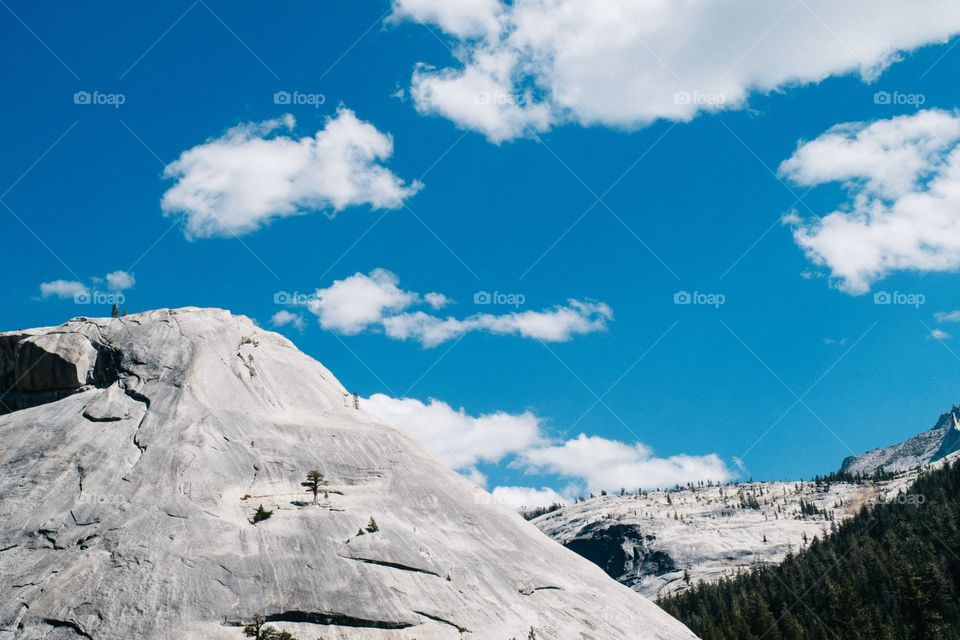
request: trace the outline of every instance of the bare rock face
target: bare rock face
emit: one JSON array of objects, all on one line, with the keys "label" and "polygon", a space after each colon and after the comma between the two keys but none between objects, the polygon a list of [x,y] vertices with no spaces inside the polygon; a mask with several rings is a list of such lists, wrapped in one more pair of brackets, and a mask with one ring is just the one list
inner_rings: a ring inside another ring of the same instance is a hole
[{"label": "bare rock face", "polygon": [[[440,464],[406,436],[354,408],[348,393],[330,372],[279,335],[260,330],[248,319],[217,310],[184,309],[156,311],[117,319],[77,319],[57,328],[0,334],[0,381],[7,413],[0,415],[0,639],[240,639],[243,625],[259,614],[302,640],[418,640],[526,638],[531,628],[539,640],[695,639],[685,627],[587,561],[552,541],[510,510],[494,505],[486,493]],[[300,484],[310,469],[321,469],[329,482],[316,505]],[[253,514],[260,505],[272,515],[254,524]]]},{"label": "bare rock face", "polygon": [[51,330],[35,330],[23,333],[0,334],[0,414],[48,403],[78,392],[91,385],[103,385],[114,379],[116,352],[80,333]]},{"label": "bare rock face", "polygon": [[69,332],[44,334],[24,339],[17,346],[15,369],[16,385],[18,390],[31,392],[78,388],[92,381],[97,358],[97,352],[90,340],[81,334]]}]

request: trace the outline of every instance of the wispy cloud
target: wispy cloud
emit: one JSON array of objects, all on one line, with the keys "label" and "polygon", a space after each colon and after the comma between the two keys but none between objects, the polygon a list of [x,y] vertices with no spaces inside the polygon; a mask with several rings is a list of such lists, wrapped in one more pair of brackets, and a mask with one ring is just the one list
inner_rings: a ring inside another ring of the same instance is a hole
[{"label": "wispy cloud", "polygon": [[88,292],[88,287],[80,281],[69,281],[60,279],[48,282],[44,282],[40,284],[41,297],[46,298],[73,299],[76,295]]},{"label": "wispy cloud", "polygon": [[301,315],[285,310],[279,310],[271,318],[271,325],[278,328],[286,326],[292,326],[300,331],[304,330],[304,320]]},{"label": "wispy cloud", "polygon": [[930,337],[936,340],[940,340],[941,341],[950,339],[952,337],[949,333],[938,328],[933,328],[930,333]]},{"label": "wispy cloud", "polygon": [[75,299],[79,296],[89,294],[92,290],[103,289],[112,294],[120,293],[135,286],[136,280],[135,275],[123,270],[117,270],[100,277],[90,278],[90,285],[77,280],[65,280],[61,279],[39,283],[41,298],[46,299],[54,298],[61,299]]},{"label": "wispy cloud", "polygon": [[[665,487],[703,480],[726,481],[737,476],[716,454],[659,457],[643,442],[626,443],[597,436],[580,435],[575,439],[558,440],[549,436],[545,420],[530,411],[516,414],[501,411],[475,416],[435,399],[425,402],[410,398],[393,398],[380,393],[361,401],[361,408],[415,438],[443,462],[481,483],[486,479],[477,469],[480,464],[507,465],[528,474],[547,474],[562,477],[570,492]],[[532,507],[563,500],[554,488],[496,487],[492,494],[511,504]]]},{"label": "wispy cloud", "polygon": [[502,314],[483,312],[462,317],[444,316],[413,308],[419,305],[427,305],[434,311],[451,304],[451,300],[441,293],[433,292],[422,294],[402,289],[396,274],[384,269],[375,269],[368,274],[358,273],[333,283],[328,287],[317,290],[306,306],[316,316],[324,329],[351,336],[367,330],[378,329],[391,339],[416,341],[429,348],[474,332],[517,336],[551,342],[564,342],[576,336],[605,330],[614,316],[609,306],[600,302],[569,299],[565,304],[541,310],[510,311]]}]

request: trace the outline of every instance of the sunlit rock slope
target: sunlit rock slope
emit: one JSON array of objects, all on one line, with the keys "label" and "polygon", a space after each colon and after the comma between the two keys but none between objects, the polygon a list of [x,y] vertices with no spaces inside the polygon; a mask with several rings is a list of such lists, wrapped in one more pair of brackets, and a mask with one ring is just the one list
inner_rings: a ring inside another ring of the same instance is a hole
[{"label": "sunlit rock slope", "polygon": [[[218,310],[157,310],[117,319],[75,319],[59,327],[0,334],[0,638],[193,639],[241,638],[243,624],[259,614],[302,639],[525,639],[531,628],[540,640],[694,639],[686,628],[591,563],[562,547],[434,459],[408,437],[367,417],[331,373],[280,336],[257,328],[250,320]],[[299,484],[310,469],[321,469],[330,483],[317,506]],[[258,505],[274,513],[268,520],[250,522]],[[380,530],[358,535],[374,518]]]}]

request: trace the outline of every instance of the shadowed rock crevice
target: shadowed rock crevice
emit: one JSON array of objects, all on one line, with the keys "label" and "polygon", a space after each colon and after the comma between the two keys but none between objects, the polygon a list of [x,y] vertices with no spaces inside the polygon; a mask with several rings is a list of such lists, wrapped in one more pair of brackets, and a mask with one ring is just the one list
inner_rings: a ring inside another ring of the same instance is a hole
[{"label": "shadowed rock crevice", "polygon": [[418,615],[422,616],[436,622],[444,624],[453,627],[460,633],[470,633],[469,629],[441,617],[420,611],[413,611]]},{"label": "shadowed rock crevice", "polygon": [[[306,611],[291,610],[264,615],[265,622],[279,622],[360,628],[394,630],[407,629],[418,625],[414,623],[403,621],[368,619],[340,613],[330,612]],[[225,626],[239,627],[246,626],[249,622],[238,620],[227,620]]]},{"label": "shadowed rock crevice", "polygon": [[74,621],[70,620],[63,620],[52,618],[43,618],[44,623],[56,628],[65,628],[71,630],[78,636],[92,640],[92,636],[85,631],[81,625]]},{"label": "shadowed rock crevice", "polygon": [[340,555],[342,558],[366,564],[381,566],[394,569],[430,575],[437,577],[443,577],[433,571],[404,564],[390,561],[359,557],[346,556]]}]

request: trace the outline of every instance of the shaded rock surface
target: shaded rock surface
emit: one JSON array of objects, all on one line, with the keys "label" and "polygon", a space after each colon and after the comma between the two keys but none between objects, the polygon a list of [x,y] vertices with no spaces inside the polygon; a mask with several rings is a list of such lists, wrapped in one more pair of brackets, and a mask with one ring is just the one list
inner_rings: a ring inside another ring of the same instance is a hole
[{"label": "shaded rock surface", "polygon": [[[222,310],[160,310],[116,319],[75,319],[59,327],[0,335],[0,378],[9,397],[20,394],[0,418],[0,638],[237,639],[256,613],[303,639],[524,639],[531,627],[541,640],[694,639],[685,627],[584,559],[553,542],[510,510],[494,505],[487,494],[437,462],[407,436],[354,409],[346,390],[325,367],[298,351],[288,340]],[[328,493],[316,506],[299,484],[310,469],[321,469],[329,480]],[[259,504],[274,513],[254,526],[250,519]],[[380,531],[357,535],[373,516]]]},{"label": "shaded rock surface", "polygon": [[90,340],[82,334],[71,332],[53,332],[23,339],[16,346],[15,369],[15,385],[18,390],[30,392],[63,389],[76,389],[93,381],[93,374],[98,354]]}]

